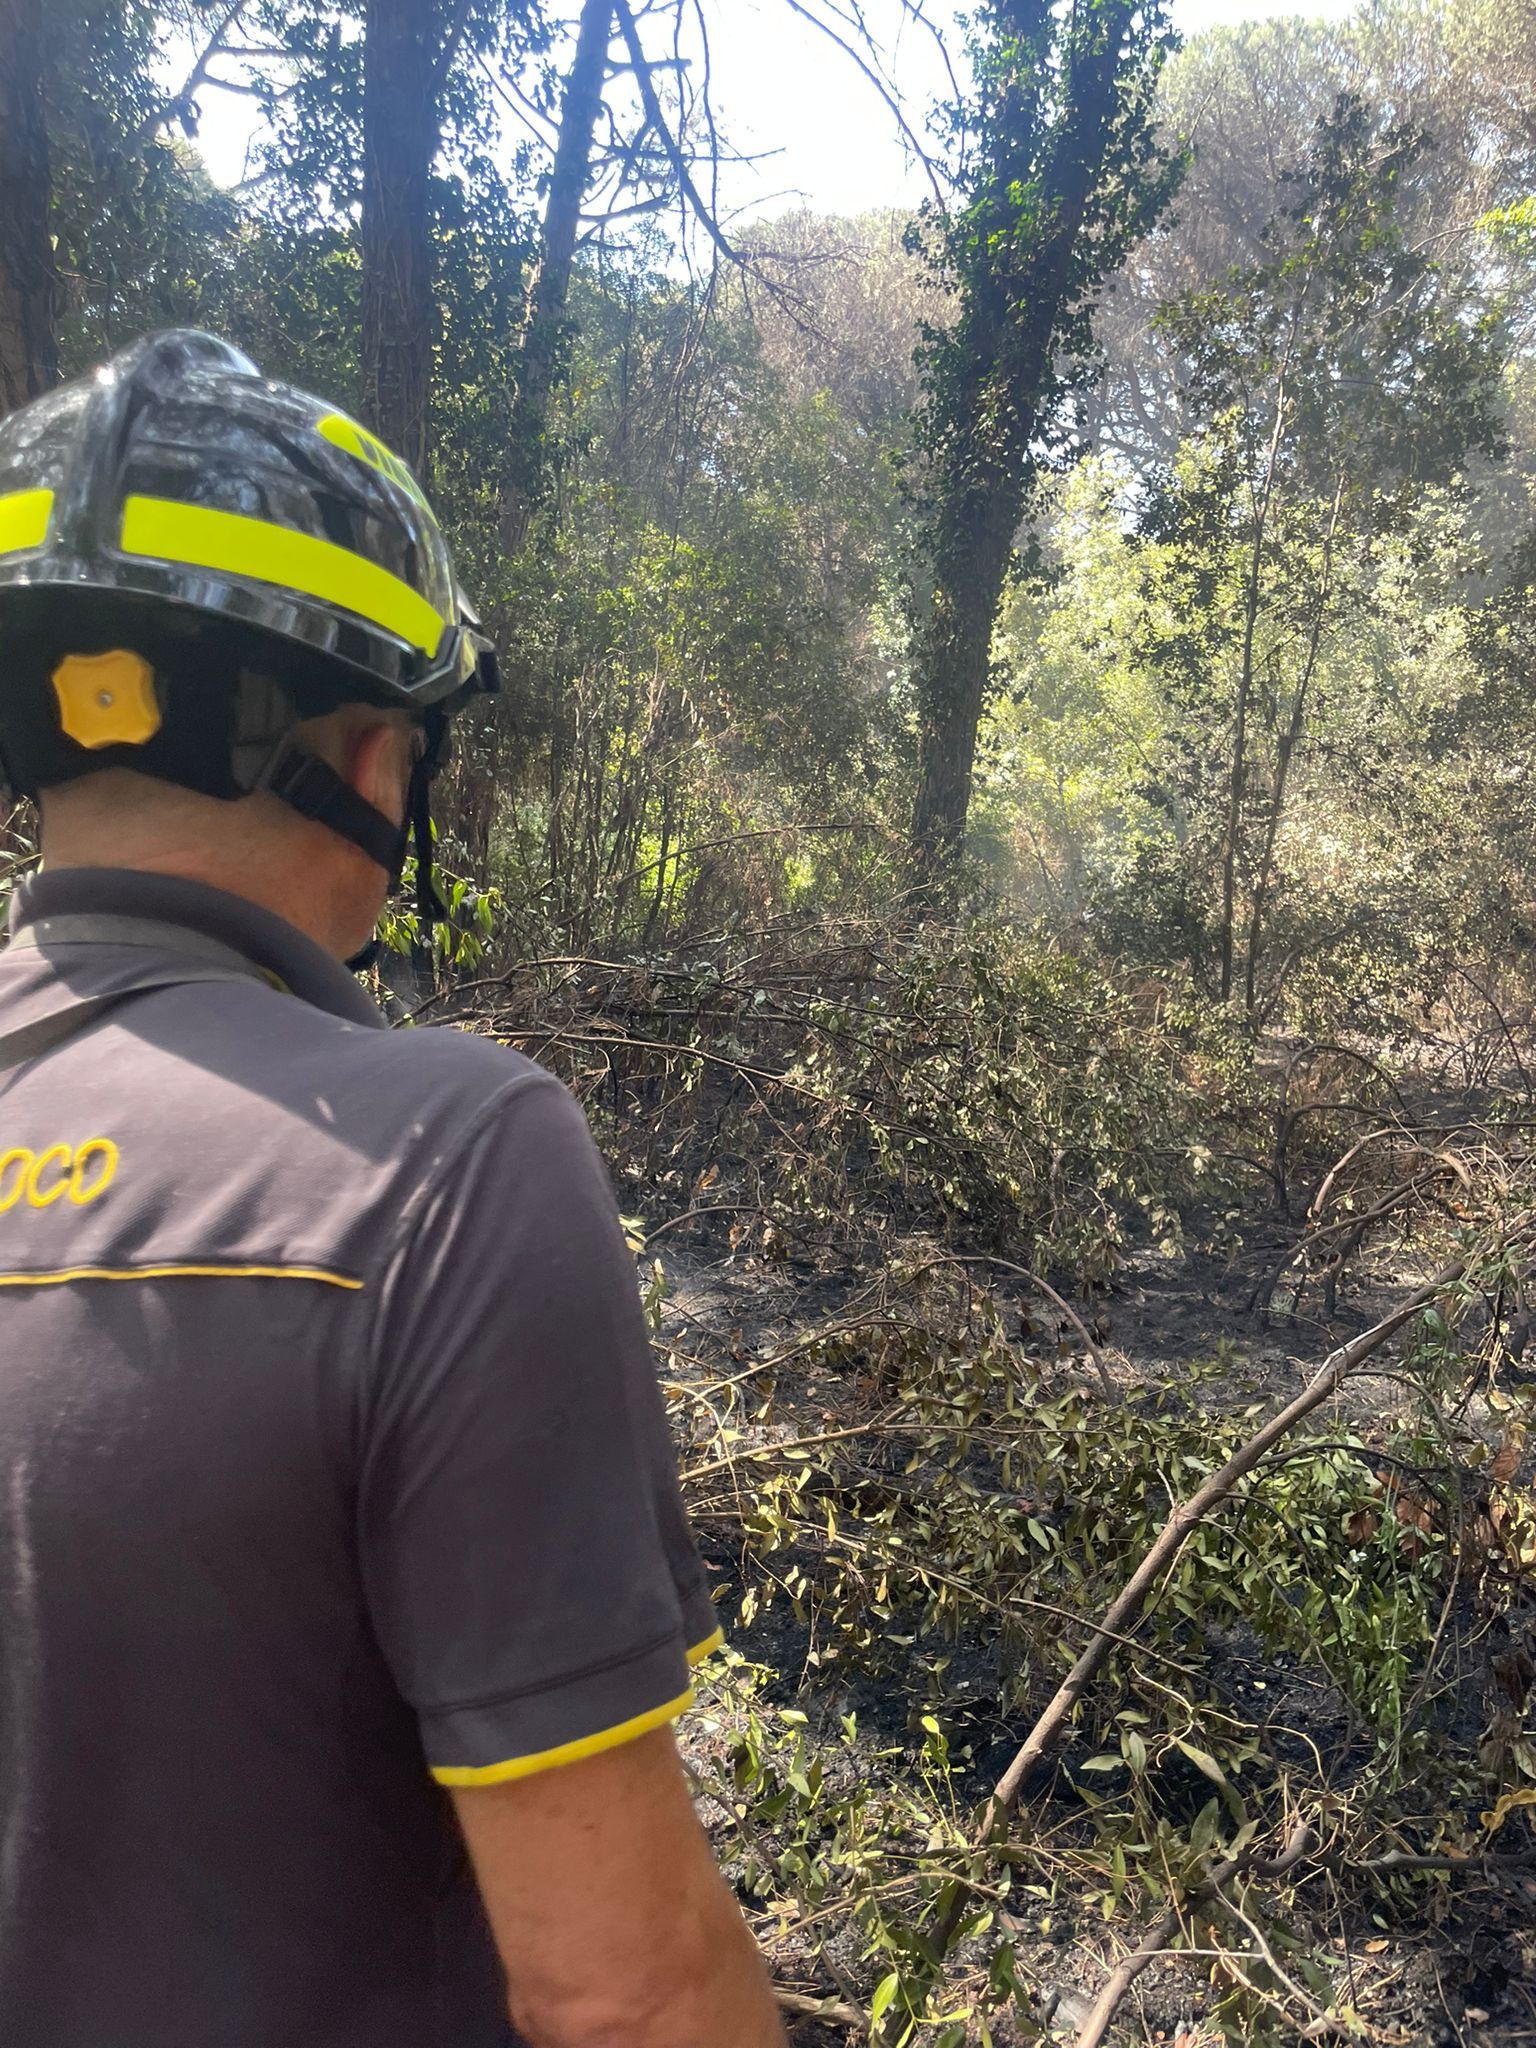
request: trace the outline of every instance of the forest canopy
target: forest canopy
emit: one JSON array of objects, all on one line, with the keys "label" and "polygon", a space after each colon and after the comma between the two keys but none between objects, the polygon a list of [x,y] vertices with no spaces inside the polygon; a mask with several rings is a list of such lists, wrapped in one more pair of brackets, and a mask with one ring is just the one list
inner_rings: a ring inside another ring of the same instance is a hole
[{"label": "forest canopy", "polygon": [[[51,258],[42,375],[72,373],[149,328],[196,323],[232,335],[269,370],[325,389],[380,426],[429,478],[473,593],[501,638],[509,689],[494,724],[465,755],[440,821],[449,849],[518,916],[536,904],[580,940],[684,932],[747,894],[763,911],[907,885],[906,819],[954,886],[991,890],[1023,915],[1188,974],[1264,1018],[1395,999],[1432,972],[1455,912],[1503,947],[1520,942],[1529,732],[1508,674],[1524,643],[1536,417],[1531,49],[1514,7],[1384,0],[1328,24],[1281,17],[1176,42],[1154,9],[1138,13],[1134,48],[1102,9],[1103,55],[1060,47],[1062,91],[1009,98],[1016,82],[1050,75],[1051,12],[984,7],[954,52],[955,104],[895,111],[929,153],[937,195],[915,217],[783,215],[737,229],[710,206],[726,136],[668,7],[568,20],[538,5],[160,7],[67,0],[40,32]],[[247,178],[222,190],[200,168],[198,130],[236,92],[256,113]],[[1082,202],[1073,265],[1043,287],[1044,214]],[[1100,154],[1093,193],[1052,189],[1072,122]],[[825,49],[861,92],[881,48]],[[26,389],[26,317],[7,336],[8,389]],[[1120,67],[1091,134],[1093,63]],[[972,795],[969,881],[955,868]]]}]

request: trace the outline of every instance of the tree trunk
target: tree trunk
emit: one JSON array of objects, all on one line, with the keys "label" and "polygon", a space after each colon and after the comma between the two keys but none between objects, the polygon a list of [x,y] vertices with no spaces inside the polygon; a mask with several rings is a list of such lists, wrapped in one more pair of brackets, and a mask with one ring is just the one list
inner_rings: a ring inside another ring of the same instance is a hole
[{"label": "tree trunk", "polygon": [[1302,740],[1311,687],[1318,668],[1324,631],[1329,621],[1333,585],[1335,549],[1348,475],[1339,473],[1324,545],[1321,583],[1315,599],[1306,655],[1286,726],[1279,739],[1261,853],[1251,901],[1245,976],[1245,1014],[1251,1027],[1258,1023],[1257,979],[1269,892],[1273,878],[1279,831],[1284,818],[1288,783],[1296,751]]},{"label": "tree trunk", "polygon": [[932,875],[951,865],[962,848],[972,786],[976,744],[990,670],[993,632],[1011,557],[1021,493],[998,493],[988,506],[982,532],[975,532],[970,547],[957,547],[939,564],[919,661],[919,699],[922,711],[919,789],[912,833],[920,871]]},{"label": "tree trunk", "polygon": [[51,182],[49,143],[46,123],[43,12],[41,0],[0,0],[0,411],[9,412],[47,391],[58,379],[56,324],[58,278],[50,230]]},{"label": "tree trunk", "polygon": [[[933,359],[944,371],[929,383],[930,429],[938,442],[932,545],[933,594],[913,649],[920,724],[920,775],[911,838],[919,878],[931,884],[951,865],[964,844],[979,723],[985,701],[993,633],[1017,529],[1040,461],[1040,439],[1059,396],[1056,357],[1069,322],[1114,266],[1113,235],[1100,231],[1086,247],[1085,231],[1121,132],[1128,48],[1138,10],[1133,0],[1101,0],[1064,22],[1038,0],[1012,0],[996,9],[996,31],[1012,49],[984,123],[992,150],[952,248],[959,273],[959,319]],[[1029,52],[1057,59],[1066,73],[1055,111],[1044,106]],[[1135,190],[1137,173],[1126,166],[1127,186]]]},{"label": "tree trunk", "polygon": [[362,221],[362,410],[367,423],[426,480],[430,457],[430,392],[436,334],[431,177],[439,146],[440,37],[438,0],[367,0],[364,79],[364,171]]},{"label": "tree trunk", "polygon": [[1243,631],[1233,721],[1232,749],[1221,854],[1222,904],[1220,934],[1220,994],[1223,1002],[1230,998],[1234,982],[1237,903],[1237,873],[1248,772],[1247,725],[1253,690],[1258,623],[1263,606],[1263,575],[1271,512],[1290,411],[1290,367],[1306,296],[1305,286],[1297,301],[1279,370],[1273,426],[1268,446],[1263,482],[1256,501],[1244,591]]},{"label": "tree trunk", "polygon": [[509,554],[523,546],[543,479],[548,411],[564,349],[566,310],[582,205],[589,181],[593,138],[601,109],[614,16],[614,0],[583,0],[574,59],[564,87],[558,140],[550,179],[539,259],[526,302],[507,468],[502,487],[501,538]]}]

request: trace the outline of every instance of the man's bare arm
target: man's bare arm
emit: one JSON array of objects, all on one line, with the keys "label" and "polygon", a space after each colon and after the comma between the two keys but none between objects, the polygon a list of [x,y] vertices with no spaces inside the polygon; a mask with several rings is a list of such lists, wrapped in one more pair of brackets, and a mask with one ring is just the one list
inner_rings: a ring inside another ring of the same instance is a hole
[{"label": "man's bare arm", "polygon": [[513,2022],[533,2048],[784,2048],[785,2038],[762,1961],[698,1824],[670,1730],[661,1730],[605,1754],[504,1785],[456,1791],[454,1801],[507,1975]]}]

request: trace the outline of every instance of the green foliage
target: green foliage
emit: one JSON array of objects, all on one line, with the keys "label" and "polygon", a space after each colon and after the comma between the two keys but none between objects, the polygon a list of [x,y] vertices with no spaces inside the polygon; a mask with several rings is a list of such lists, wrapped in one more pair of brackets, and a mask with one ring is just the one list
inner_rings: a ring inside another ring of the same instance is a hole
[{"label": "green foliage", "polygon": [[[1230,445],[1245,477],[1327,504],[1345,467],[1348,489],[1362,498],[1361,523],[1384,531],[1417,486],[1460,480],[1472,454],[1496,457],[1503,449],[1498,403],[1504,344],[1497,324],[1467,286],[1403,237],[1400,190],[1431,145],[1427,137],[1379,121],[1361,100],[1345,94],[1318,128],[1302,165],[1287,176],[1288,200],[1267,231],[1265,260],[1168,306],[1163,329],[1186,363],[1187,402],[1197,430]],[[1276,393],[1284,394],[1286,414],[1276,438]]]},{"label": "green foliage", "polygon": [[968,41],[976,91],[952,116],[963,145],[955,181],[964,201],[950,211],[926,208],[911,235],[951,295],[952,319],[926,328],[918,356],[923,392],[915,423],[929,599],[914,618],[913,655],[922,761],[914,826],[915,849],[931,874],[938,855],[948,868],[962,848],[978,723],[986,696],[988,651],[1020,520],[1041,474],[1080,450],[1076,404],[1093,373],[1092,315],[1099,291],[1167,207],[1181,168],[1157,136],[1154,91],[1169,39],[1164,7],[1091,0],[1065,11],[1030,0],[996,0],[977,9]]},{"label": "green foliage", "polygon": [[471,976],[482,967],[505,908],[497,891],[476,886],[469,878],[434,867],[434,883],[446,915],[433,923],[430,948],[416,900],[417,866],[414,854],[405,861],[399,894],[387,907],[379,922],[378,937],[384,947],[398,957],[414,960],[425,958],[435,975]]},{"label": "green foliage", "polygon": [[[548,492],[527,547],[509,556],[498,525],[542,165],[503,120],[506,92],[553,110],[558,50],[539,6],[470,0],[448,77],[434,195],[438,274],[433,491],[507,659],[498,714],[466,733],[440,805],[446,922],[431,945],[406,907],[383,934],[419,970],[412,1004],[533,1049],[582,1090],[621,1178],[632,1243],[708,1218],[736,1272],[797,1258],[808,1289],[851,1267],[876,1298],[792,1341],[803,1380],[736,1355],[701,1389],[681,1349],[668,1363],[691,1443],[689,1491],[760,1664],[726,1663],[696,1741],[713,1823],[769,1946],[815,1960],[898,2041],[1038,2037],[1056,1939],[1110,1921],[1118,1934],[1201,1891],[1215,1862],[1309,1820],[1350,1924],[1429,1914],[1441,1883],[1367,1868],[1378,1852],[1528,1848],[1536,1746],[1528,1695],[1490,1685],[1481,1643],[1507,1629],[1521,1655],[1536,1533],[1517,1465],[1529,1403],[1493,1385],[1499,1319],[1526,1284],[1513,1263],[1423,1322],[1391,1420],[1362,1403],[1275,1454],[1189,1542],[1075,1724],[1013,1847],[989,1862],[971,1840],[978,1798],[1176,1501],[1228,1456],[1273,1394],[1232,1348],[1090,1390],[1038,1309],[969,1284],[1008,1265],[1093,1290],[1253,1221],[1253,1187],[1322,1177],[1409,1085],[1426,1121],[1388,1161],[1438,1159],[1442,1212],[1392,1207],[1389,1227],[1452,1234],[1475,1170],[1450,1154],[1434,1060],[1449,1042],[1479,1089],[1475,1177],[1519,1176],[1530,1095],[1500,1096],[1502,1066],[1522,1067],[1536,844],[1536,553],[1507,543],[1530,519],[1533,384],[1527,0],[1382,5],[1347,27],[1268,23],[1205,39],[1165,74],[1162,9],[1004,0],[978,8],[951,212],[927,214],[903,256],[889,219],[756,225],[745,238],[773,280],[686,277],[648,208],[583,248],[549,428]],[[264,73],[260,180],[238,195],[212,189],[154,72],[164,11],[124,0],[67,0],[53,12],[55,207],[71,368],[146,328],[189,319],[232,330],[270,369],[354,404],[359,380],[360,4],[254,5],[280,56]],[[1268,1948],[1205,1899],[1198,1932],[1232,1960],[1208,2008],[1235,2043],[1364,2024],[1299,1895],[1241,1884],[1230,1892]],[[965,924],[912,914],[899,866],[919,747],[951,698],[971,720],[990,696],[976,815],[987,880]],[[1259,1118],[1273,1029],[1326,1032],[1373,1075],[1344,1102],[1289,1062],[1272,1144]],[[1517,998],[1487,1057],[1447,1009],[1447,989],[1490,961]],[[1317,1201],[1330,1230],[1402,1191],[1371,1153]],[[1186,161],[1170,140],[1198,110],[1204,144],[1176,223],[1162,213]],[[991,640],[992,610],[1027,517],[1038,543]],[[0,896],[35,858],[27,819],[0,846]],[[1273,1297],[1296,1310],[1306,1253],[1281,1244]],[[943,1969],[934,1923],[958,1899],[960,1942]],[[1092,370],[1101,342],[1116,366],[1102,406]]]},{"label": "green foliage", "polygon": [[[887,604],[880,573],[892,491],[879,449],[824,391],[792,402],[745,319],[707,321],[698,294],[639,272],[577,291],[583,321],[557,463],[558,540],[546,534],[515,563],[484,565],[496,615],[515,622],[505,674],[492,861],[510,900],[536,904],[577,944],[651,940],[719,916],[751,877],[746,899],[762,910],[805,895],[783,863],[804,823],[817,887],[857,866],[880,831],[870,789],[890,765],[894,724],[880,642],[869,626]],[[685,364],[699,401],[680,419],[669,395]]]},{"label": "green foliage", "polygon": [[[925,208],[912,239],[955,295],[956,319],[926,332],[920,356],[924,402],[918,414],[919,443],[934,473],[938,544],[975,536],[980,500],[1006,476],[1010,503],[1019,503],[1044,447],[1066,454],[1074,422],[1067,400],[1092,373],[1092,312],[1097,292],[1161,214],[1176,187],[1180,166],[1158,139],[1152,109],[1168,35],[1162,8],[1128,9],[1114,0],[1093,0],[1064,18],[1027,0],[991,0],[974,12],[969,48],[975,84],[974,99],[950,115],[961,152],[955,175],[966,202],[947,216]],[[1080,195],[1071,181],[1080,157],[1101,148],[1104,172]],[[1099,70],[1108,60],[1110,84],[1103,100],[1098,99]],[[1083,206],[1081,220],[1064,217],[1072,203]]]},{"label": "green foliage", "polygon": [[[472,0],[457,12],[452,55],[441,98],[442,147],[433,178],[439,325],[433,393],[433,447],[443,452],[433,487],[450,530],[460,520],[484,547],[487,492],[509,424],[520,313],[535,234],[531,149],[501,118],[507,79],[547,110],[551,84],[545,64],[551,33],[538,0]],[[357,405],[360,284],[358,229],[362,174],[362,6],[359,0],[285,2],[256,9],[292,77],[288,89],[271,99],[270,126],[261,143],[265,177],[251,230],[257,243],[232,286],[235,324],[263,356],[294,376]]]},{"label": "green foliage", "polygon": [[185,137],[172,133],[176,115],[155,72],[162,27],[159,10],[138,0],[63,0],[45,14],[50,80],[49,133],[53,181],[53,227],[64,294],[60,323],[61,365],[65,375],[76,373],[148,330],[215,319],[223,280],[233,258],[239,214],[235,202],[209,182]]},{"label": "green foliage", "polygon": [[1523,256],[1536,255],[1536,195],[1493,210],[1483,216],[1480,225],[1497,246],[1512,254]]},{"label": "green foliage", "polygon": [[1475,713],[1481,689],[1471,588],[1485,566],[1471,517],[1470,467],[1499,455],[1506,329],[1477,289],[1405,241],[1397,211],[1401,186],[1425,155],[1423,139],[1379,126],[1347,97],[1324,124],[1256,263],[1186,295],[1164,312],[1161,331],[1182,362],[1184,439],[1170,462],[1135,484],[1114,467],[1093,471],[1059,501],[1045,576],[1013,602],[998,649],[1016,681],[989,734],[987,815],[996,841],[1017,832],[1021,865],[1039,870],[1053,913],[1086,920],[1099,943],[1158,963],[1183,958],[1201,983],[1239,999],[1254,1024],[1281,1017],[1322,1029],[1347,1013],[1391,1026],[1472,936],[1464,912],[1473,900],[1492,940],[1481,788],[1513,735]]},{"label": "green foliage", "polygon": [[1197,1191],[1216,1192],[1205,1179],[1211,1160],[1186,1084],[1200,1033],[1171,1031],[1152,1001],[1124,994],[1071,958],[993,931],[951,934],[935,927],[900,952],[895,973],[847,1000],[825,999],[810,1007],[811,1036],[792,1071],[824,1101],[802,1154],[781,1159],[781,1195],[799,1213],[831,1221],[843,1203],[864,1229],[928,1220],[977,1241],[1006,1243],[1032,1263],[1071,1270],[1091,1285],[1108,1280],[1133,1229],[1173,1248],[1181,1240],[1180,1211]]},{"label": "green foliage", "polygon": [[[774,1945],[794,1951],[808,1929],[858,1929],[857,1986],[868,2001],[915,2015],[940,1977],[931,1930],[957,1882],[967,1888],[962,1943],[928,2023],[984,2029],[1010,2004],[1033,2041],[1056,1927],[1151,1917],[1203,1884],[1213,1864],[1309,1824],[1335,1891],[1325,1926],[1287,1886],[1238,1886],[1202,1907],[1199,1946],[1247,1961],[1216,1972],[1208,2012],[1227,2042],[1283,2042],[1320,2010],[1358,2026],[1355,1983],[1334,1949],[1336,1911],[1388,1928],[1444,1879],[1389,1874],[1391,1849],[1472,1856],[1510,1826],[1525,1840],[1530,1733],[1461,1633],[1502,1615],[1520,1638],[1533,1542],[1512,1455],[1499,1459],[1439,1418],[1468,1367],[1457,1325],[1498,1277],[1496,1261],[1425,1323],[1402,1368],[1422,1404],[1397,1424],[1362,1428],[1342,1418],[1284,1445],[1188,1540],[1137,1631],[1075,1714],[1066,1750],[993,1860],[976,1860],[967,1828],[978,1794],[1009,1753],[1003,1729],[1025,1727],[1178,1499],[1191,1494],[1269,1412],[1234,1353],[1190,1367],[1186,1381],[1109,1401],[1050,1374],[1007,1338],[1008,1317],[943,1271],[894,1272],[886,1306],[796,1351],[812,1376],[859,1370],[865,1409],[844,1408],[839,1442],[791,1422],[759,1375],[736,1411],[698,1410],[723,1454],[694,1464],[697,1511],[740,1528],[739,1625],[751,1635],[786,1609],[820,1695],[881,1702],[881,1737],[848,1711],[813,1724],[746,1666],[729,1667],[699,1737],[722,1842]],[[1521,1442],[1529,1403],[1514,1402],[1505,1441]],[[1493,1472],[1475,1508],[1468,1474]]]},{"label": "green foliage", "polygon": [[893,1257],[915,1228],[1107,1285],[1130,1242],[1178,1251],[1188,1211],[1227,1199],[1229,1173],[1216,1167],[1217,1130],[1246,1128],[1251,1088],[1236,1039],[1172,978],[1130,992],[1039,941],[995,929],[892,928],[871,918],[832,922],[811,916],[620,961],[565,955],[508,982],[485,1007],[468,997],[459,1013],[533,1044],[590,1099],[601,1136],[622,1179],[639,1183],[652,1210],[687,1207],[686,1189],[700,1176],[712,1203],[760,1216],[765,1249],[820,1245],[863,1260]]}]

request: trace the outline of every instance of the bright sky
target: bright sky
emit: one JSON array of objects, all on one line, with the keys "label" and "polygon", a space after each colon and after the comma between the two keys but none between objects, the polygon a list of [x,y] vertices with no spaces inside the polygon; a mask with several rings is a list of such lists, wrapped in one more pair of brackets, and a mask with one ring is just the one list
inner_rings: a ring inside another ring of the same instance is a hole
[{"label": "bright sky", "polygon": [[[796,19],[780,0],[730,0],[711,11],[715,25],[712,52],[714,97],[726,135],[743,152],[762,153],[762,161],[730,170],[722,192],[723,210],[739,219],[777,213],[801,202],[831,214],[915,204],[927,189],[923,174],[905,149],[890,110],[847,57],[810,25]],[[203,120],[199,143],[212,176],[227,184],[241,178],[252,119],[251,101],[207,90],[202,96]],[[1174,22],[1187,37],[1219,24],[1289,13],[1336,17],[1351,11],[1351,0],[1174,0]],[[908,22],[892,52],[892,76],[920,134],[924,109],[946,86],[943,66],[932,37]],[[952,21],[956,9],[948,0],[930,0],[930,17]],[[902,17],[895,0],[883,0],[893,22]],[[883,2],[876,1],[869,18],[879,20]]]},{"label": "bright sky", "polygon": [[[888,108],[844,55],[812,27],[787,17],[781,0],[728,0],[729,29],[717,35],[713,53],[719,105],[730,136],[743,149],[779,151],[753,172],[738,174],[737,202],[748,214],[771,212],[802,197],[819,212],[846,213],[919,201],[926,189],[923,174],[908,158]],[[1352,12],[1353,0],[1173,0],[1174,25],[1187,37],[1218,25],[1287,13],[1336,17]],[[932,38],[908,22],[897,48],[893,74],[909,107],[921,110],[945,89],[945,75]],[[941,0],[927,8],[931,19],[952,21],[958,9]],[[921,134],[921,116],[908,115]]]}]

